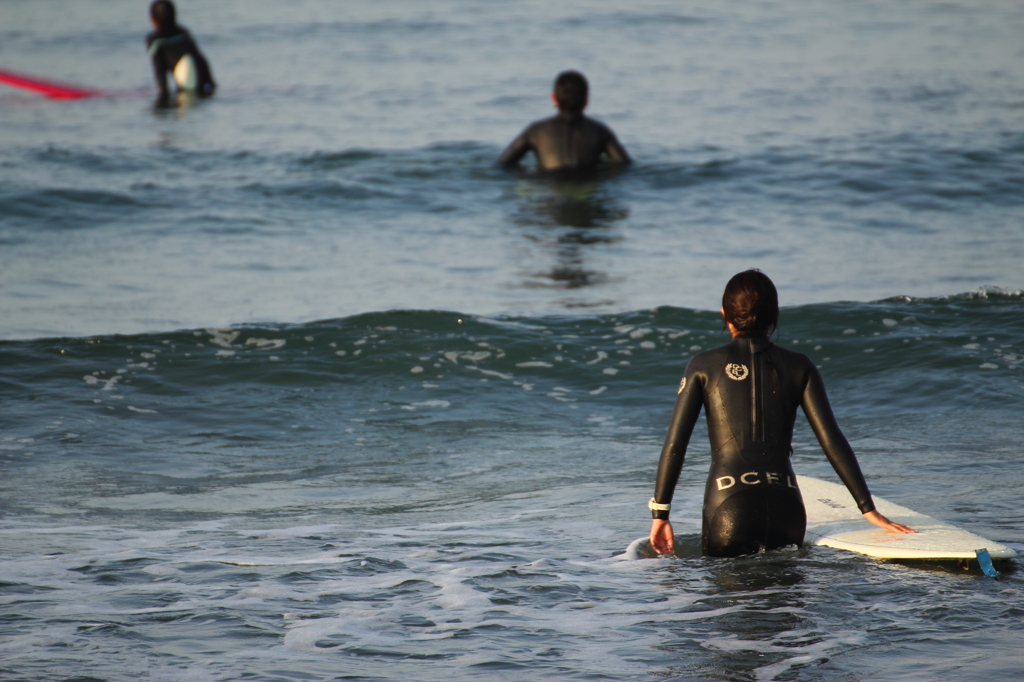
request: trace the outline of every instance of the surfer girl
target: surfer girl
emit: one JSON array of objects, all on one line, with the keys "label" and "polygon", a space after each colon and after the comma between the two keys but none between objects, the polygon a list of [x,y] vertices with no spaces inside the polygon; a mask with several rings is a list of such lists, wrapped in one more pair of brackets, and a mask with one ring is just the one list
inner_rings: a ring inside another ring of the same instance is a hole
[{"label": "surfer girl", "polygon": [[560,73],[556,79],[551,97],[559,111],[557,115],[533,122],[522,131],[501,154],[498,164],[513,168],[531,150],[536,157],[538,166],[542,171],[581,172],[593,171],[598,165],[602,156],[606,155],[610,164],[623,165],[631,163],[629,155],[608,126],[582,114],[588,103],[588,82],[580,72],[570,70]]},{"label": "surfer girl", "polygon": [[158,106],[170,106],[170,96],[166,77],[171,74],[179,89],[201,97],[207,97],[213,94],[216,87],[208,62],[199,50],[194,40],[186,29],[177,24],[175,7],[171,0],[155,0],[150,6],[150,18],[155,30],[147,36],[146,42],[159,92],[157,102]]},{"label": "surfer girl", "polygon": [[713,458],[705,489],[702,519],[702,549],[704,556],[731,557],[802,544],[806,525],[805,511],[790,460],[792,435],[798,406],[802,408],[823,450],[868,522],[894,533],[917,532],[878,513],[853,451],[834,418],[820,375],[809,357],[776,346],[769,338],[777,326],[779,312],[777,291],[771,280],[757,269],[735,274],[724,290],[721,311],[732,339],[727,345],[696,355],[687,365],[659,463],[655,493],[649,504],[653,515],[650,542],[656,553],[670,553],[674,547],[669,512],[688,444],[702,406],[705,410]]}]

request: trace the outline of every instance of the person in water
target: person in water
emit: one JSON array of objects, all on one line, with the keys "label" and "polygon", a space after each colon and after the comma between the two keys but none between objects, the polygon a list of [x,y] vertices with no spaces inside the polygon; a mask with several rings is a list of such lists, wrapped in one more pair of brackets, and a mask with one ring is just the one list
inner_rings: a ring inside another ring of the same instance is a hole
[{"label": "person in water", "polygon": [[544,171],[592,171],[597,167],[602,155],[606,155],[611,164],[630,164],[631,159],[610,128],[600,122],[585,116],[583,112],[588,103],[588,83],[583,75],[575,71],[564,71],[556,78],[551,98],[560,111],[557,115],[530,123],[502,153],[498,161],[502,166],[513,167],[530,151],[534,152],[539,168]]},{"label": "person in water", "polygon": [[167,80],[168,74],[172,75],[179,89],[192,93],[199,97],[207,97],[213,94],[216,88],[209,65],[188,31],[177,23],[175,5],[169,0],[155,0],[150,6],[150,18],[155,30],[147,36],[146,42],[159,92],[157,102],[161,106],[170,106],[170,96]]},{"label": "person in water", "polygon": [[698,354],[688,364],[680,384],[676,404],[659,463],[655,493],[649,504],[653,517],[649,543],[657,553],[670,553],[673,548],[673,532],[669,517],[670,504],[681,471],[688,443],[702,407],[706,410],[712,458],[703,504],[702,548],[704,556],[731,557],[802,544],[806,525],[804,506],[790,460],[792,435],[798,406],[802,408],[822,448],[868,522],[894,533],[911,533],[915,530],[889,520],[877,511],[853,451],[834,418],[820,374],[807,356],[778,347],[769,338],[779,322],[778,294],[772,281],[757,269],[736,274],[725,287],[721,312],[733,340],[727,345]]}]

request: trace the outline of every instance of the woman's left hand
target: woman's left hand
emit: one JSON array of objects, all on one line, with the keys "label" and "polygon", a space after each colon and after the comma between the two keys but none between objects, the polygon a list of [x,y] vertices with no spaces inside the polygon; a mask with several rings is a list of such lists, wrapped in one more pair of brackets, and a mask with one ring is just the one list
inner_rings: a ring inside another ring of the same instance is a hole
[{"label": "woman's left hand", "polygon": [[866,520],[872,524],[890,532],[899,533],[917,533],[918,531],[905,525],[889,520],[888,518],[876,511],[871,511],[863,514]]}]

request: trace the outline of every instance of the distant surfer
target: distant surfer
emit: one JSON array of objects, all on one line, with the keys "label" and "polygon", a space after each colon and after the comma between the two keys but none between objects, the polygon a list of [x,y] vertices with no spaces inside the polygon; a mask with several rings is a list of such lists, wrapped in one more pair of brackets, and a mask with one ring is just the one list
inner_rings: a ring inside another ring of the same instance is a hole
[{"label": "distant surfer", "polygon": [[557,115],[533,122],[503,151],[498,161],[502,166],[513,167],[530,151],[535,154],[539,168],[544,171],[590,171],[595,170],[604,154],[611,164],[623,165],[631,162],[629,155],[608,126],[582,114],[588,103],[588,82],[580,72],[564,71],[557,76],[551,97],[559,111]]},{"label": "distant surfer", "polygon": [[650,542],[656,553],[671,553],[674,535],[668,514],[689,441],[702,407],[706,410],[712,458],[705,490],[702,520],[702,548],[704,556],[731,557],[802,544],[806,525],[804,506],[790,462],[792,436],[797,407],[801,406],[822,448],[868,522],[894,533],[911,533],[915,530],[891,521],[877,511],[855,455],[834,418],[819,372],[807,356],[778,347],[768,338],[777,326],[779,312],[777,291],[771,280],[757,269],[736,274],[725,287],[721,312],[733,340],[727,345],[698,354],[687,365],[659,463],[655,495],[649,503],[653,515]]},{"label": "distant surfer", "polygon": [[199,97],[207,97],[213,94],[216,88],[209,64],[187,29],[177,24],[175,7],[171,0],[155,0],[150,6],[150,19],[156,30],[147,36],[146,42],[159,92],[157,100],[158,106],[169,106],[171,101],[167,80],[168,74],[172,76],[179,90],[191,93]]}]

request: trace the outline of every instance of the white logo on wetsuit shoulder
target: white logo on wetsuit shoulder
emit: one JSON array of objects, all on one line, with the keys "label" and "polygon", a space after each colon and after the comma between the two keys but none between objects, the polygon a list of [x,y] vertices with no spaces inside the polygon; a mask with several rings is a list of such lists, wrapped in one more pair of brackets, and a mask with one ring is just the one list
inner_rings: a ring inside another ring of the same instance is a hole
[{"label": "white logo on wetsuit shoulder", "polygon": [[740,381],[746,379],[749,374],[749,370],[746,365],[740,364],[730,363],[725,366],[725,373],[731,380]]},{"label": "white logo on wetsuit shoulder", "polygon": [[678,394],[680,394],[684,389],[686,385],[686,377],[684,376],[681,380],[677,393]]}]

